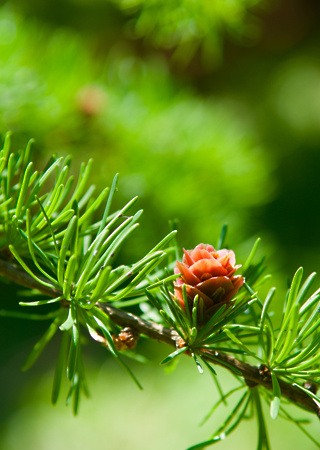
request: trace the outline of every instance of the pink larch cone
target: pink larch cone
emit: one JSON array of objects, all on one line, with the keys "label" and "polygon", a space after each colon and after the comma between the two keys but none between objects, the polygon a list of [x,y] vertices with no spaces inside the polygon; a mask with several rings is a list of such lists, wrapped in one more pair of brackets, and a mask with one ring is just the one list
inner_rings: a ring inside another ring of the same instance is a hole
[{"label": "pink larch cone", "polygon": [[177,261],[177,266],[174,270],[175,274],[181,273],[181,277],[175,280],[175,298],[184,310],[185,308],[182,291],[182,287],[185,283],[190,312],[192,310],[194,298],[197,294],[203,300],[204,306],[204,318],[206,322],[223,304],[233,305],[232,300],[244,282],[244,278],[240,275],[234,276],[234,274],[241,265],[235,265],[235,256],[232,250],[223,249],[216,251],[213,246],[206,244],[199,244],[192,250],[184,250],[184,254],[182,262]]}]

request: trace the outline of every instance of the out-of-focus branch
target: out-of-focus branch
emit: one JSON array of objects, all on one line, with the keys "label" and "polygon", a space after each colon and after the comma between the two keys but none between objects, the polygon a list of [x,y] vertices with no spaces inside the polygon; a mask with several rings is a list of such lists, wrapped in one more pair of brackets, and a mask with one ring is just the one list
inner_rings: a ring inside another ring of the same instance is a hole
[{"label": "out-of-focus branch", "polygon": [[[150,338],[167,344],[176,348],[177,336],[173,330],[131,314],[106,303],[98,303],[99,307],[111,318],[114,323],[122,327],[129,327],[133,329],[138,333],[146,336]],[[254,387],[260,385],[272,391],[272,380],[269,371],[264,367],[257,367],[238,360],[232,356],[209,349],[203,348],[203,355],[207,360],[225,368],[227,365],[239,371],[250,387]],[[28,274],[12,263],[0,257],[0,276],[10,280],[17,284],[31,289],[35,289],[47,296],[54,297],[62,295],[61,291],[56,287],[52,285],[52,288],[39,283]],[[296,405],[315,413],[320,417],[320,405],[297,387],[280,379],[279,382],[281,390],[281,394]]]}]

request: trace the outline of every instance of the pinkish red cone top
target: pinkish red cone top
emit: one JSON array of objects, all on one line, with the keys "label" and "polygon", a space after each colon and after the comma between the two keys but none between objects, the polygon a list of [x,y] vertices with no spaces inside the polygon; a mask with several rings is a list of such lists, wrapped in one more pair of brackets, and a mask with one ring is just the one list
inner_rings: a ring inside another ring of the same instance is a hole
[{"label": "pinkish red cone top", "polygon": [[213,246],[206,244],[199,244],[192,250],[183,250],[184,254],[182,262],[177,261],[177,266],[174,271],[177,275],[179,272],[182,276],[175,281],[175,293],[176,299],[183,309],[185,309],[182,291],[182,287],[185,283],[188,300],[189,309],[192,310],[194,298],[198,295],[203,301],[206,321],[224,304],[230,303],[230,307],[233,302],[230,302],[234,297],[244,282],[244,278],[240,275],[233,275],[240,266],[235,264],[235,256],[233,251],[225,249],[216,251]]}]

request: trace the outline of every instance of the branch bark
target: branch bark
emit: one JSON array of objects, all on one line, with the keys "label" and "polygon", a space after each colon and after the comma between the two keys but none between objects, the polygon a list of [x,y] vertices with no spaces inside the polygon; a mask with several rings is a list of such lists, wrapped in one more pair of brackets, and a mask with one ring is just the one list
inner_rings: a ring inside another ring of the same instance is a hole
[{"label": "branch bark", "polygon": [[[138,333],[176,348],[177,336],[174,330],[162,326],[153,322],[145,320],[137,316],[106,303],[99,303],[99,307],[111,318],[114,323],[122,327],[129,327],[133,329]],[[250,387],[254,387],[260,385],[271,391],[273,390],[271,375],[267,368],[254,366],[238,360],[232,356],[209,349],[203,348],[204,357],[210,362],[225,368],[228,365],[235,369],[237,369]],[[62,294],[59,288],[53,285],[52,288],[39,283],[28,274],[12,263],[0,257],[0,276],[10,280],[17,284],[31,289],[35,289],[47,296],[54,298]],[[279,379],[281,394],[297,406],[314,413],[320,418],[320,405],[309,396],[298,388],[283,380]]]}]

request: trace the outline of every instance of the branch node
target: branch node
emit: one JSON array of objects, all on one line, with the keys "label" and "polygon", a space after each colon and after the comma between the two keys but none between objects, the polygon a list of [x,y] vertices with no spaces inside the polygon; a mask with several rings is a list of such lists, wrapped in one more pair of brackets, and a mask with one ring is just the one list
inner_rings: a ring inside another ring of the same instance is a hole
[{"label": "branch node", "polygon": [[269,369],[265,364],[261,364],[259,368],[258,369],[259,374],[264,381],[269,381],[271,378],[271,373]]},{"label": "branch node", "polygon": [[136,347],[139,338],[139,334],[133,329],[129,327],[125,327],[127,328],[122,329],[118,335],[112,335],[112,338],[116,348],[119,351],[130,350]]}]

